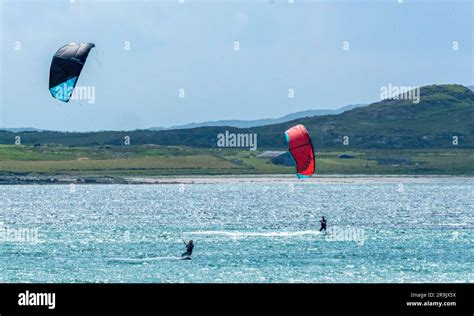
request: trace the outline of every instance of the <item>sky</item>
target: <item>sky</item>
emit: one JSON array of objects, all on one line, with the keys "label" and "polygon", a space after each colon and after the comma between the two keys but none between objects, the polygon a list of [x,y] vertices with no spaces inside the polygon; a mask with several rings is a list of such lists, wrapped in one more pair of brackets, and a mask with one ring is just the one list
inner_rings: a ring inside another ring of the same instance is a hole
[{"label": "sky", "polygon": [[[412,0],[344,1],[262,0],[218,1],[176,0],[170,1],[0,0],[1,17],[0,78],[0,127],[33,127],[42,129],[69,131],[128,130],[170,126],[211,120],[276,118],[294,112],[311,109],[334,109],[345,105],[376,102],[380,99],[381,88],[389,85],[406,86],[453,83],[473,86],[473,42],[474,0]],[[94,96],[64,103],[52,97],[48,89],[51,58],[62,45],[72,42],[92,42],[97,46],[91,52],[77,84],[88,89]]]}]

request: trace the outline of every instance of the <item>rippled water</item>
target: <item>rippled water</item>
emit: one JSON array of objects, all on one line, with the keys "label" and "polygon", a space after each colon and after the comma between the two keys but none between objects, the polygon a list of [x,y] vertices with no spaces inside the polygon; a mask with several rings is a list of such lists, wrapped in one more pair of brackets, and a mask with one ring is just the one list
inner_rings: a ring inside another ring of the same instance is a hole
[{"label": "rippled water", "polygon": [[[365,178],[342,181],[317,180],[294,183],[269,181],[250,182],[225,181],[207,184],[116,185],[46,186],[0,186],[0,254],[0,282],[474,282],[474,225],[473,178],[390,179]],[[36,232],[40,241],[16,242],[6,233],[27,228],[32,235]],[[183,240],[195,239],[193,261],[179,260],[184,249]],[[320,234],[318,222],[322,215],[327,216],[330,234]]]}]

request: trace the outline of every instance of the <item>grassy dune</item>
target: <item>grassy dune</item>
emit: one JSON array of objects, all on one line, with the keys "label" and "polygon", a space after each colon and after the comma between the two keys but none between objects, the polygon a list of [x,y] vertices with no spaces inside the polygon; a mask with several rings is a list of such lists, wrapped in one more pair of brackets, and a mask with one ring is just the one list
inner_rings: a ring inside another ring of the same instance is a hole
[{"label": "grassy dune", "polygon": [[[199,149],[180,147],[150,146],[151,145],[126,147],[118,146],[84,147],[43,146],[41,147],[0,145],[0,176],[19,175],[62,175],[85,176],[145,176],[168,175],[247,174],[294,174],[294,167],[275,165],[268,159],[255,158],[262,151],[248,151],[229,149]],[[356,157],[351,159],[338,159],[340,152],[316,152],[318,174],[433,174],[474,175],[474,150],[439,150],[425,151],[411,150],[379,151],[369,151],[343,152]]]}]

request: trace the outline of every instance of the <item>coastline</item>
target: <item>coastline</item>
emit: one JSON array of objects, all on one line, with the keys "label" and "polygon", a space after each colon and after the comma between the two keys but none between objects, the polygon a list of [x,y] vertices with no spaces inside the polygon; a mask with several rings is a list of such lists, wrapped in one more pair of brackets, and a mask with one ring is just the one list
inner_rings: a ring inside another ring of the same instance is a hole
[{"label": "coastline", "polygon": [[66,185],[75,184],[79,185],[102,184],[106,185],[115,184],[135,185],[152,184],[207,184],[230,183],[313,183],[338,183],[342,184],[361,183],[376,183],[425,182],[434,179],[470,179],[474,180],[474,176],[470,175],[379,175],[363,175],[359,174],[350,175],[344,174],[316,175],[311,178],[302,180],[297,178],[293,175],[285,174],[248,174],[244,175],[200,175],[178,176],[144,176],[124,177],[102,176],[87,176],[83,177],[62,175],[48,176],[0,176],[0,185]]}]

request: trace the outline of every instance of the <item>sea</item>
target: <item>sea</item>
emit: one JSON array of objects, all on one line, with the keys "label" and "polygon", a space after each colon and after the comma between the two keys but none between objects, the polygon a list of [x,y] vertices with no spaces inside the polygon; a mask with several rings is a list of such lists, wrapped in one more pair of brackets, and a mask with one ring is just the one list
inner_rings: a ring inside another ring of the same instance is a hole
[{"label": "sea", "polygon": [[[474,177],[360,177],[317,177],[303,181],[274,177],[230,177],[175,180],[169,183],[130,185],[0,185],[0,282],[79,283],[381,283],[474,282]],[[195,245],[191,260],[180,260],[188,240],[193,240]],[[327,231],[320,231],[320,220],[323,215],[327,221]]]}]

